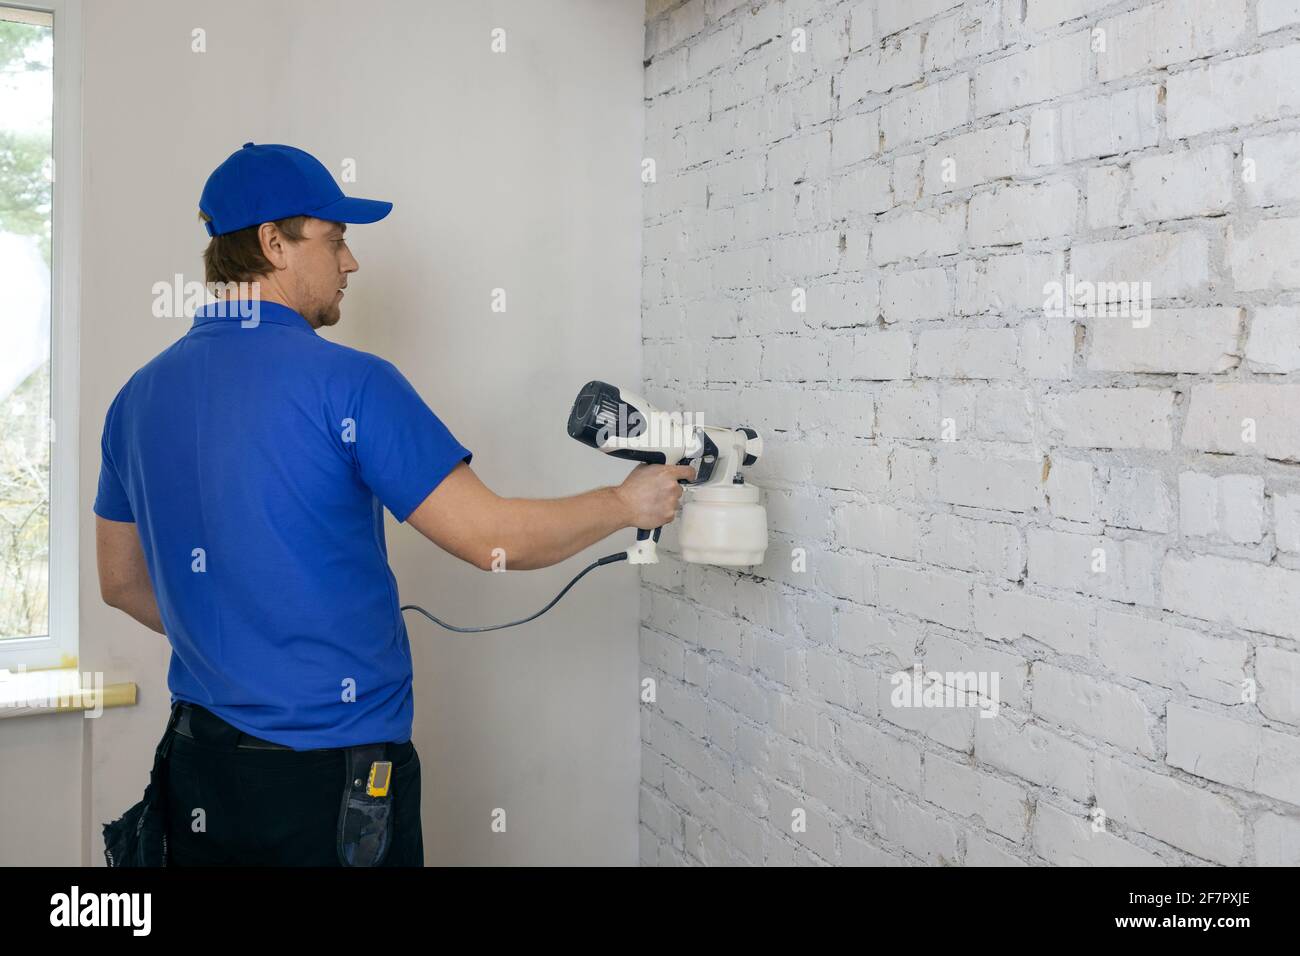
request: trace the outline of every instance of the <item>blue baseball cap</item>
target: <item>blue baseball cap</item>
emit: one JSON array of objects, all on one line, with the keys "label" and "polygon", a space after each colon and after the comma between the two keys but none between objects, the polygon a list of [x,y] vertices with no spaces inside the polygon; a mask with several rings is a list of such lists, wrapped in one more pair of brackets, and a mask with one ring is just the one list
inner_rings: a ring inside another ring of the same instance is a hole
[{"label": "blue baseball cap", "polygon": [[309,153],[291,146],[247,142],[214,170],[205,183],[199,203],[200,210],[210,218],[205,224],[209,236],[222,235],[255,225],[299,215],[306,215],[329,221],[348,223],[371,223],[383,218],[393,209],[390,202],[345,196],[326,167]]}]

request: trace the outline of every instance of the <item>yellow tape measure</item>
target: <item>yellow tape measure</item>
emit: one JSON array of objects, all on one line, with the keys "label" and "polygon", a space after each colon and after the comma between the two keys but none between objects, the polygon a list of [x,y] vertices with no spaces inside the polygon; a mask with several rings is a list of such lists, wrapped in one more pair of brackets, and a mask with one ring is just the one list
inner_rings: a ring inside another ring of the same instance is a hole
[{"label": "yellow tape measure", "polygon": [[378,761],[372,763],[369,774],[367,789],[367,794],[373,797],[383,797],[387,795],[390,786],[392,763],[388,761]]}]

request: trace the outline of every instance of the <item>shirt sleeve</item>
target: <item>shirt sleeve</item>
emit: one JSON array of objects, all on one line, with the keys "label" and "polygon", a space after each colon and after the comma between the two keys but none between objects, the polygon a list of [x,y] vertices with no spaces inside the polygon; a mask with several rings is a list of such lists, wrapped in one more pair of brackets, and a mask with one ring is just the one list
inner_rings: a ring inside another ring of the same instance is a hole
[{"label": "shirt sleeve", "polygon": [[362,480],[399,521],[404,521],[461,461],[470,462],[473,454],[460,443],[393,364],[380,358],[363,380],[357,401],[354,428],[356,458]]},{"label": "shirt sleeve", "polygon": [[134,522],[135,518],[122,479],[113,459],[110,445],[111,425],[119,398],[115,398],[106,415],[101,440],[101,464],[96,497],[93,506],[94,513],[108,520],[124,522]]}]

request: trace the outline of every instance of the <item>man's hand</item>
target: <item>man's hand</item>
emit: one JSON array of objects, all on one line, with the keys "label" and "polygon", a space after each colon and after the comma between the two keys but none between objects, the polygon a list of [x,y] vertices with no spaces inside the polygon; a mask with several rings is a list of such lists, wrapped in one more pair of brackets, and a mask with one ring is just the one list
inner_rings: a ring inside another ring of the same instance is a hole
[{"label": "man's hand", "polygon": [[690,466],[641,464],[631,472],[615,491],[626,504],[632,517],[631,524],[640,529],[653,529],[674,521],[683,492],[682,486],[678,483],[680,479],[694,480],[697,471]]},{"label": "man's hand", "polygon": [[501,498],[484,485],[469,465],[461,461],[405,520],[444,550],[481,569],[529,570],[554,565],[613,533],[627,527],[654,528],[672,521],[682,492],[677,479],[695,477],[694,469],[684,466],[643,465],[635,469],[619,488],[607,487],[565,498],[551,499]]}]

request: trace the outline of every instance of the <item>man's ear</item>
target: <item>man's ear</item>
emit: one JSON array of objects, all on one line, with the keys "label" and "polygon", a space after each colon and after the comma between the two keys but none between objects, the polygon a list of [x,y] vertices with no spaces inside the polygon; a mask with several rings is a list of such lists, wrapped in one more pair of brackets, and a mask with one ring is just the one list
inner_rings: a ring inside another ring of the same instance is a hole
[{"label": "man's ear", "polygon": [[276,224],[272,222],[264,222],[258,228],[258,239],[264,257],[278,270],[287,267],[287,258],[285,252],[285,239]]}]

